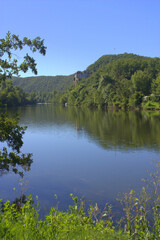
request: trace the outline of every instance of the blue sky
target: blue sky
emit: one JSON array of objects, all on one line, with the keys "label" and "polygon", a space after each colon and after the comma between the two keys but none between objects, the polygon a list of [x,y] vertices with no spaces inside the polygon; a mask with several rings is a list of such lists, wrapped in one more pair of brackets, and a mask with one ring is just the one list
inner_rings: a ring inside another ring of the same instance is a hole
[{"label": "blue sky", "polygon": [[[1,16],[0,25],[0,38],[3,38],[8,30],[12,33],[17,34],[21,37],[25,37],[34,38],[38,36],[45,40],[45,44],[47,47],[47,53],[45,57],[38,54],[34,54],[37,63],[38,75],[69,75],[79,70],[84,71],[88,65],[94,62],[100,57],[105,54],[134,53],[140,55],[154,57],[160,57],[160,0],[13,0],[0,0],[0,12]],[[29,72],[23,76],[30,76],[34,74]],[[18,59],[21,60],[21,52]]]}]

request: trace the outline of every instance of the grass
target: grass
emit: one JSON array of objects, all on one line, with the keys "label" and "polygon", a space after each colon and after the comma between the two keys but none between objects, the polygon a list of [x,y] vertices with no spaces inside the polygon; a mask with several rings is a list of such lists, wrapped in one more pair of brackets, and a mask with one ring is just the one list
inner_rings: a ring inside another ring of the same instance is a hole
[{"label": "grass", "polygon": [[67,212],[59,211],[58,206],[58,202],[56,207],[51,207],[50,212],[42,219],[40,219],[39,212],[39,206],[38,201],[35,203],[30,195],[25,203],[18,204],[16,203],[12,204],[8,201],[1,205],[0,212],[0,239],[4,239],[8,240],[13,239],[21,239],[19,240],[28,239],[36,240],[47,239],[56,239],[89,240],[101,240],[105,239],[110,240],[130,240],[134,239],[155,240],[160,239],[160,171],[159,173],[160,165],[158,162],[157,167],[154,174],[150,173],[151,181],[147,182],[147,187],[142,189],[141,194],[137,197],[136,193],[132,190],[128,193],[125,193],[120,200],[123,208],[124,214],[119,222],[120,224],[113,223],[111,206],[107,205],[106,209],[101,212],[97,205],[94,206],[90,205],[87,212],[84,209],[84,201],[79,202],[77,198],[71,194],[73,201],[73,205],[68,207]]},{"label": "grass", "polygon": [[[78,207],[77,197],[72,196],[74,201],[74,205],[69,207],[69,210],[66,212],[58,211],[58,208],[51,208],[49,214],[43,220],[39,218],[38,207],[38,203],[36,206],[34,203],[31,196],[29,196],[27,202],[20,208],[22,209],[17,209],[16,205],[12,204],[8,201],[4,203],[3,208],[1,208],[0,219],[0,239],[7,239],[5,240],[14,239],[73,239],[77,240],[86,239],[124,239],[128,239],[127,234],[120,231],[115,231],[112,225],[111,221],[105,220],[98,220],[94,217],[97,210],[98,212],[98,207],[91,207],[87,215],[84,211],[83,201]],[[104,214],[107,216],[107,210]]]}]

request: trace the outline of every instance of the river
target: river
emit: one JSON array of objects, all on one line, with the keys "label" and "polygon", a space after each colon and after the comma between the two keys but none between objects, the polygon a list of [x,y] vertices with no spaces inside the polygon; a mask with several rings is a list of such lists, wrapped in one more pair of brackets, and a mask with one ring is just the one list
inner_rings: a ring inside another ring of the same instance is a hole
[{"label": "river", "polygon": [[84,108],[65,107],[48,104],[8,109],[8,114],[11,116],[17,112],[20,117],[19,125],[28,126],[23,139],[24,144],[21,150],[26,153],[33,153],[33,162],[30,170],[25,172],[23,179],[19,176],[11,172],[0,177],[0,198],[13,200],[22,193],[26,195],[32,194],[33,197],[38,196],[39,199],[41,212],[44,213],[48,211],[49,207],[56,204],[53,194],[56,194],[60,203],[59,208],[65,211],[71,202],[70,193],[72,193],[80,198],[83,197],[88,201],[90,200],[93,204],[97,202],[102,209],[107,201],[114,206],[118,206],[116,199],[119,193],[127,192],[133,189],[139,192],[143,185],[142,178],[148,178],[147,170],[152,170],[153,166],[153,160],[158,161],[160,156],[160,112],[123,111],[107,110],[107,111],[83,109]]}]

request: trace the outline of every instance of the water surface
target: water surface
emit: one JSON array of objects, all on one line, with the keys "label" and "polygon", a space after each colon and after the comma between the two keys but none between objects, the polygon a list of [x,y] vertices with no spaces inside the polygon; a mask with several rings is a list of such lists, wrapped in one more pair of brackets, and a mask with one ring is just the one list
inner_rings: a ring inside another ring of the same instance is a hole
[{"label": "water surface", "polygon": [[26,153],[30,152],[33,153],[33,162],[30,171],[26,172],[23,179],[13,173],[0,176],[0,198],[12,200],[24,192],[27,196],[30,192],[34,197],[38,194],[41,210],[44,212],[48,210],[50,206],[55,204],[54,194],[57,194],[60,204],[61,209],[66,209],[71,202],[69,194],[72,193],[80,197],[85,196],[86,200],[91,200],[94,204],[96,201],[101,208],[108,202],[116,206],[116,198],[118,193],[126,192],[133,188],[139,192],[144,183],[140,180],[148,176],[147,170],[151,170],[153,165],[151,159],[159,160],[160,138],[160,116],[159,112],[138,112],[131,111],[127,112],[121,111],[107,111],[83,109],[71,107],[67,108],[53,105],[39,105],[7,110],[9,115],[18,112],[20,116],[20,125],[27,125],[28,127],[23,139],[24,143],[22,151]]}]

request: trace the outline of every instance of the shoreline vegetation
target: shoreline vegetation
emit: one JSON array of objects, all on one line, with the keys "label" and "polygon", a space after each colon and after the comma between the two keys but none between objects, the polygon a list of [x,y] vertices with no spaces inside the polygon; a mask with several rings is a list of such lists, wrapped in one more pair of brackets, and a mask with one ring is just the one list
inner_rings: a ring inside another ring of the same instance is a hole
[{"label": "shoreline vegetation", "polygon": [[[148,107],[139,107],[123,108],[115,106],[110,106],[102,108],[99,109],[103,110],[114,110],[112,111],[116,110],[129,111],[160,111],[160,105],[157,106],[157,104],[153,102],[149,104]],[[37,105],[57,105],[65,107],[73,107],[82,108],[86,107],[82,105],[83,106],[79,105],[70,105],[67,103],[63,104],[59,103],[47,102],[30,102],[32,103],[27,103],[23,105],[16,105],[18,104],[10,106],[9,104],[9,106],[6,104],[0,104],[0,109],[2,109],[16,107],[32,106]],[[90,107],[91,110],[97,109],[97,107]]]},{"label": "shoreline vegetation", "polygon": [[25,198],[24,194],[12,204],[9,200],[3,203],[1,198],[0,217],[0,238],[9,240],[10,239],[78,239],[84,240],[82,239],[100,239],[98,240],[107,239],[111,240],[118,239],[122,239],[126,240],[139,239],[151,240],[160,239],[160,162],[156,162],[156,169],[154,173],[150,173],[150,180],[145,182],[147,188],[143,187],[141,193],[137,195],[133,190],[121,196],[119,200],[122,206],[123,212],[123,216],[114,223],[112,211],[112,206],[107,204],[103,212],[99,209],[97,204],[93,205],[89,205],[87,209],[86,209],[84,200],[79,201],[77,197],[72,194],[70,194],[74,204],[69,206],[67,211],[61,211],[57,208],[59,203],[56,194],[55,197],[57,200],[57,205],[50,208],[50,212],[42,218],[40,216],[38,199],[34,202],[31,195]]},{"label": "shoreline vegetation", "polygon": [[[153,102],[149,104],[148,103],[148,107],[139,107],[123,108],[115,106],[110,106],[102,108],[99,109],[104,110],[117,110],[134,111],[160,111],[160,105],[157,106],[157,104]],[[57,105],[67,107],[76,107],[81,108],[85,107],[86,108],[85,106],[77,105],[70,105],[67,103],[66,103],[63,105],[59,103],[47,102],[36,102],[32,103],[28,103],[24,105],[16,105],[8,106],[7,104],[1,105],[0,104],[0,109],[16,107],[26,106],[41,105],[52,105],[50,104]],[[97,109],[97,107],[91,107],[90,109],[92,110],[93,109]]]},{"label": "shoreline vegetation", "polygon": [[149,109],[160,110],[160,58],[153,58],[141,56],[134,54],[123,53],[125,54],[111,55],[104,55],[93,64],[89,66],[86,70],[82,72],[78,71],[78,72],[69,76],[63,76],[49,77],[45,76],[24,78],[13,78],[13,82],[9,80],[2,81],[0,89],[0,97],[1,105],[5,105],[10,106],[43,103],[52,103],[70,106],[82,106],[92,108],[111,108],[109,107],[124,109]]}]

